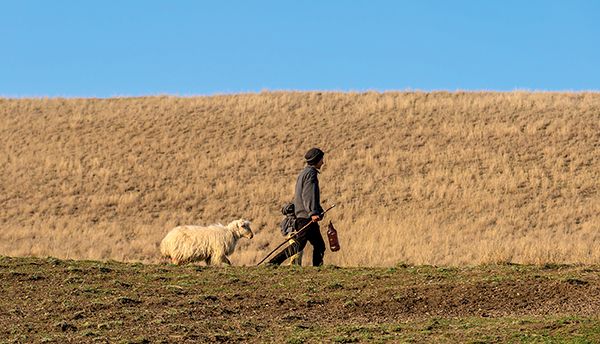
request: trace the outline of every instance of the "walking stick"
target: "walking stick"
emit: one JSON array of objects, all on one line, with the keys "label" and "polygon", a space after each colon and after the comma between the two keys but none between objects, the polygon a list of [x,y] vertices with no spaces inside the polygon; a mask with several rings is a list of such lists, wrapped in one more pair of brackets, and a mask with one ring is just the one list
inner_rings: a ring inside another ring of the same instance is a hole
[{"label": "walking stick", "polygon": [[[269,251],[268,255],[263,258],[256,266],[258,266],[262,263],[270,256],[282,246],[299,235],[302,232],[311,224],[316,221],[312,220],[304,226],[295,233],[292,235],[270,252]],[[336,206],[334,204],[323,212],[323,215]]]}]

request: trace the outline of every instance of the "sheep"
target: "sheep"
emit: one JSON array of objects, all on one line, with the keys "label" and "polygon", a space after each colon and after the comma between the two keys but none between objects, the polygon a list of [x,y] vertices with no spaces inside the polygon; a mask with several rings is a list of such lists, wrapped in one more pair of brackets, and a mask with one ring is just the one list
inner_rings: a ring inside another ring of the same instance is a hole
[{"label": "sheep", "polygon": [[177,265],[194,262],[205,261],[207,265],[232,265],[227,256],[232,254],[239,238],[244,237],[252,239],[254,235],[250,227],[250,222],[244,219],[240,219],[232,222],[225,226],[221,224],[217,224],[206,226],[201,226],[187,225],[175,227],[165,236],[160,245],[160,251],[163,257],[170,258],[172,263]]}]

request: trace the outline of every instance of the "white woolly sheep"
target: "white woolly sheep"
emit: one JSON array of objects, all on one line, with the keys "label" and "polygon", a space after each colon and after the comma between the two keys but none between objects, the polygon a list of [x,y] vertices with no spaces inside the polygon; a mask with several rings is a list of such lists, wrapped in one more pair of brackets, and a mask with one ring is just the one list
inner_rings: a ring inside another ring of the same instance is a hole
[{"label": "white woolly sheep", "polygon": [[231,222],[226,226],[221,224],[217,224],[206,226],[198,226],[188,225],[175,227],[165,236],[160,245],[161,254],[166,258],[170,258],[173,264],[183,264],[192,262],[205,261],[207,265],[220,265],[224,264],[231,265],[227,256],[232,254],[239,238],[244,237],[251,239],[253,236],[249,221],[242,219]]}]

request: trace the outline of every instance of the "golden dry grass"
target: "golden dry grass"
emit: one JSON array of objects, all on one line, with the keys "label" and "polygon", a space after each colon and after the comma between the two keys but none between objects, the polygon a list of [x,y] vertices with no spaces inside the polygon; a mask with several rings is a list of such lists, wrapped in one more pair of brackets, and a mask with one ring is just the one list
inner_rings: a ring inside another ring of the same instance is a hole
[{"label": "golden dry grass", "polygon": [[326,254],[325,263],[346,266],[387,266],[402,262],[414,264],[476,264],[490,262],[541,263],[600,263],[600,94],[596,93],[393,93],[316,93],[277,92],[269,93],[187,98],[165,97],[98,99],[0,99],[0,255],[28,255],[158,262],[158,244],[169,229],[180,224],[226,223],[238,217],[250,218],[258,231],[253,241],[242,240],[232,259],[233,264],[254,264],[282,240],[278,227],[280,206],[291,198],[296,175],[303,166],[303,153],[313,145],[326,150],[326,163],[320,176],[324,205],[338,204],[330,215],[340,233],[342,251]]}]

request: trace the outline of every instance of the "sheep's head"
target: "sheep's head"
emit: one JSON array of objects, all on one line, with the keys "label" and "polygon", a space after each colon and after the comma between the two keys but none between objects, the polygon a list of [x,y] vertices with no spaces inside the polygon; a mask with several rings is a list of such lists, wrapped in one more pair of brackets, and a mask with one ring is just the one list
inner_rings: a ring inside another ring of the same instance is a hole
[{"label": "sheep's head", "polygon": [[250,227],[250,221],[244,219],[240,219],[230,223],[228,227],[233,230],[236,230],[240,237],[245,237],[249,239],[252,239],[254,235],[252,230]]}]

